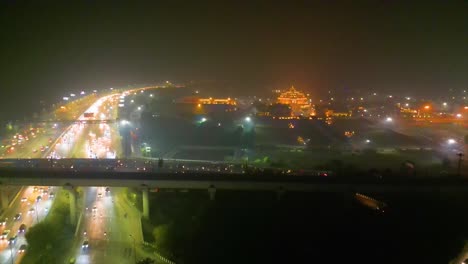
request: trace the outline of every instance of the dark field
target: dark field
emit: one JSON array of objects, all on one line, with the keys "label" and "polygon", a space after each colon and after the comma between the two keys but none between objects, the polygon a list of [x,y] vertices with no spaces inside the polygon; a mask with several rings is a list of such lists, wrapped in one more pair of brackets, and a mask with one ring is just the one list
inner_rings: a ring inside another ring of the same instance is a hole
[{"label": "dark field", "polygon": [[406,193],[390,195],[378,194],[367,194],[388,204],[386,212],[375,211],[358,203],[353,194],[305,193],[287,193],[278,201],[274,192],[217,192],[215,201],[209,201],[207,192],[190,192],[184,193],[162,191],[152,196],[151,216],[153,223],[160,227],[160,236],[156,238],[161,249],[179,263],[376,263],[447,263],[459,253],[468,234],[468,212],[466,204],[468,196],[442,193],[416,194]]}]

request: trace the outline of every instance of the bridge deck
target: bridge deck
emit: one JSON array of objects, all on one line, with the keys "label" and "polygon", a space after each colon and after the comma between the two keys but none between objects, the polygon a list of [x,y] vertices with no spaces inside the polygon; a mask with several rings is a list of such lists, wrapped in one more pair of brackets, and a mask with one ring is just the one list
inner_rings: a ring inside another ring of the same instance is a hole
[{"label": "bridge deck", "polygon": [[262,174],[253,175],[237,173],[226,173],[204,172],[178,173],[165,171],[147,172],[95,171],[90,170],[82,171],[67,169],[0,168],[0,184],[6,185],[62,186],[66,185],[79,186],[99,186],[132,187],[202,189],[206,189],[212,186],[218,189],[245,190],[268,190],[307,191],[340,192],[350,191],[355,192],[365,191],[370,192],[405,192],[420,191],[424,192],[443,191],[468,191],[468,179],[462,178],[395,178],[383,180],[367,178],[357,179],[342,177],[323,177],[302,175]]}]

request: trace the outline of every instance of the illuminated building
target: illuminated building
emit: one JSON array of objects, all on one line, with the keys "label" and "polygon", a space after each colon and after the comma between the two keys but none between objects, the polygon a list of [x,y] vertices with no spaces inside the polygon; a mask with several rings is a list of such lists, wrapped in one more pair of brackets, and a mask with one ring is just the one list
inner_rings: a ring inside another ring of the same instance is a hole
[{"label": "illuminated building", "polygon": [[177,100],[177,103],[187,104],[206,105],[237,105],[237,103],[234,99],[228,98],[206,98],[190,97],[186,97],[181,99]]},{"label": "illuminated building", "polygon": [[282,93],[278,96],[277,101],[279,104],[288,105],[291,109],[291,116],[308,116],[315,115],[314,109],[309,100],[305,94],[296,90],[292,85],[290,89]]},{"label": "illuminated building", "polygon": [[352,111],[350,110],[339,110],[327,109],[325,112],[325,116],[328,117],[335,117],[348,118],[352,116]]},{"label": "illuminated building", "polygon": [[298,91],[292,86],[290,89],[285,92],[281,93],[278,98],[278,103],[282,104],[293,105],[306,105],[310,104],[306,96],[302,93]]},{"label": "illuminated building", "polygon": [[201,98],[194,96],[190,97],[185,97],[177,100],[174,102],[178,105],[176,111],[180,115],[187,117],[191,115],[218,115],[222,113],[231,112],[237,111],[237,100],[230,98]]},{"label": "illuminated building", "polygon": [[231,105],[235,105],[237,104],[236,101],[230,98],[213,98],[209,97],[211,98],[202,98],[198,99],[198,103],[201,104],[218,104]]}]

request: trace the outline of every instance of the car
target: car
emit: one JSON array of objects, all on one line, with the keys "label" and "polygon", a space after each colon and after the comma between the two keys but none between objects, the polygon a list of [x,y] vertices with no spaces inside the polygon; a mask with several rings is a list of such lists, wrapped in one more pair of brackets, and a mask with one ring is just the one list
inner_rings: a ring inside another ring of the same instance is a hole
[{"label": "car", "polygon": [[49,198],[54,198],[55,197],[55,193],[54,192],[50,192],[49,194]]},{"label": "car", "polygon": [[10,232],[10,230],[4,230],[0,236],[0,240],[1,238],[2,240],[6,239],[8,235]]},{"label": "car", "polygon": [[6,218],[4,218],[0,220],[0,226],[6,226],[6,223],[8,219]]},{"label": "car", "polygon": [[28,210],[28,214],[34,214],[35,212],[35,208],[31,207],[33,208],[31,208]]},{"label": "car", "polygon": [[98,193],[97,197],[98,195],[98,198],[100,198],[102,197],[102,193]]},{"label": "car", "polygon": [[19,249],[18,252],[19,253],[24,253],[27,247],[27,245],[26,244],[22,244]]},{"label": "car", "polygon": [[97,212],[97,207],[95,205],[92,209],[92,212],[95,212],[93,213]]},{"label": "car", "polygon": [[27,202],[27,198],[26,197],[22,197],[21,200],[22,203]]},{"label": "car", "polygon": [[26,225],[25,224],[21,224],[18,230],[18,233],[24,233],[26,230]]},{"label": "car", "polygon": [[43,190],[42,193],[42,195],[48,195],[48,191],[47,190]]},{"label": "car", "polygon": [[110,188],[108,187],[106,187],[105,192],[108,193],[110,192]]},{"label": "car", "polygon": [[15,244],[17,239],[17,238],[16,234],[15,236],[9,238],[8,240],[8,244],[11,245]]},{"label": "car", "polygon": [[21,219],[22,215],[22,213],[18,213],[14,216],[14,220],[17,221],[19,221]]},{"label": "car", "polygon": [[37,192],[38,191],[38,187],[34,187],[33,190],[33,192]]},{"label": "car", "polygon": [[37,196],[36,201],[38,202],[42,200],[42,198],[39,194],[39,196]]},{"label": "car", "polygon": [[86,240],[85,240],[82,245],[83,250],[84,249],[87,249],[89,246],[89,242]]}]

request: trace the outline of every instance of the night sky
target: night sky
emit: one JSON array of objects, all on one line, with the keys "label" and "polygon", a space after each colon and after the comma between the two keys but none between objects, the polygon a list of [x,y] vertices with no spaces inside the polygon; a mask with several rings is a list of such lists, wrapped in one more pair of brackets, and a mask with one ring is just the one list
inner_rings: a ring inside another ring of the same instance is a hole
[{"label": "night sky", "polygon": [[71,92],[82,90],[167,80],[178,81],[217,81],[224,84],[217,89],[228,95],[244,95],[262,93],[294,84],[301,89],[317,94],[324,91],[345,89],[375,90],[395,93],[402,92],[410,95],[443,93],[447,88],[458,89],[468,88],[468,1],[437,1],[437,4],[426,1],[388,1],[309,1],[316,3],[301,4],[288,1],[269,1],[253,4],[248,1],[215,1],[211,3],[199,1],[187,5],[184,1],[170,1],[172,6],[151,5],[146,1],[83,1],[79,4],[44,4],[48,1],[3,1],[0,5],[0,87],[1,91],[0,118],[32,108],[39,98],[55,99]]}]

